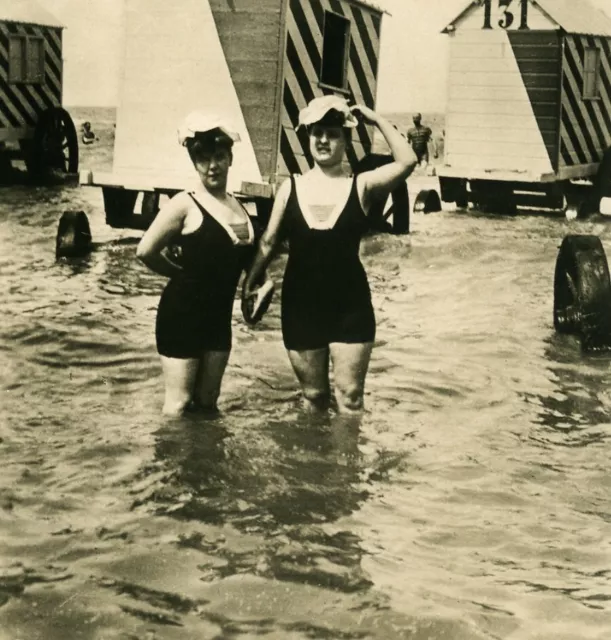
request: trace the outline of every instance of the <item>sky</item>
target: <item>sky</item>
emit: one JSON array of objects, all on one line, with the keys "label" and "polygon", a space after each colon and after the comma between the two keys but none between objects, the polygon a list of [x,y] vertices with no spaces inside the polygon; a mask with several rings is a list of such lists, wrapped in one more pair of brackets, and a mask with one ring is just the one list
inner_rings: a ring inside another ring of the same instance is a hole
[{"label": "sky", "polygon": [[[444,111],[446,101],[448,37],[439,32],[468,5],[468,0],[372,0],[374,4],[388,11],[383,20],[377,100],[377,109],[386,112],[422,111]],[[123,0],[38,0],[67,26],[64,35],[64,102],[66,106],[114,106],[117,100],[120,65],[120,46]],[[600,6],[611,10],[611,0],[592,0]]]},{"label": "sky", "polygon": [[[392,14],[384,16],[380,61],[377,108],[385,112],[418,110],[443,111],[445,103],[447,37],[439,33],[466,4],[465,0],[375,0],[375,4]],[[120,44],[123,0],[38,0],[66,26],[64,34],[64,103],[68,106],[112,106],[116,104],[120,69]]]}]

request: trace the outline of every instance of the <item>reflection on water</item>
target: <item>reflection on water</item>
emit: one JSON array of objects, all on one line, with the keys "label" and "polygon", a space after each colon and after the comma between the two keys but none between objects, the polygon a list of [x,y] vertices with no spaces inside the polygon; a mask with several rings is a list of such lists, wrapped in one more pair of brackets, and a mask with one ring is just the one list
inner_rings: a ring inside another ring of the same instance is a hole
[{"label": "reflection on water", "polygon": [[[554,335],[551,314],[553,271],[558,245],[567,232],[596,233],[605,241],[610,232],[603,225],[531,216],[497,218],[448,212],[414,218],[411,237],[376,236],[366,240],[362,255],[370,276],[379,329],[367,385],[367,412],[359,419],[304,414],[300,408],[298,388],[281,343],[278,303],[254,330],[234,316],[234,347],[222,393],[220,417],[167,420],[160,415],[162,383],[153,334],[155,310],[163,282],[133,259],[138,234],[106,228],[97,190],[10,188],[0,192],[0,271],[5,303],[1,310],[0,499],[0,640],[76,638],[138,640],[265,637],[271,639],[354,638],[574,640],[606,638],[611,627],[610,511],[611,362],[608,357],[585,358],[573,338]],[[96,250],[83,260],[54,262],[55,227],[64,209],[85,209],[90,215]],[[272,269],[280,281],[284,256]]]}]

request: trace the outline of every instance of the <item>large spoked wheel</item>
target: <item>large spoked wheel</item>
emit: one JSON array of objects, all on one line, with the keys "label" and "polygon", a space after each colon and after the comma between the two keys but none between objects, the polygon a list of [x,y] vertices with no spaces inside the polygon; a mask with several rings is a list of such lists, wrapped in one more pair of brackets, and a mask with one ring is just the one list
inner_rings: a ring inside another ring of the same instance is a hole
[{"label": "large spoked wheel", "polygon": [[66,110],[58,107],[49,109],[42,113],[36,126],[31,151],[29,167],[34,177],[38,178],[51,174],[72,174],[78,172],[79,156],[78,140],[74,123]]}]

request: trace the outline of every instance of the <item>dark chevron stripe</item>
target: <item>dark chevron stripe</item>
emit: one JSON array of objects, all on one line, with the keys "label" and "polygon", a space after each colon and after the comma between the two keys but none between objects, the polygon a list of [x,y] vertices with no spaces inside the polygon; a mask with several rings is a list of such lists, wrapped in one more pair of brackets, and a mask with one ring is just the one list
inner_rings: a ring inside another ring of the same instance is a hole
[{"label": "dark chevron stripe", "polygon": [[607,127],[608,136],[611,138],[611,39],[601,39],[604,54],[605,58],[608,62],[609,72],[606,71],[604,64],[601,67],[601,79],[606,95],[605,103],[600,106],[600,109],[604,116]]},{"label": "dark chevron stripe", "polygon": [[[287,82],[285,82],[283,99],[284,107],[292,125],[293,129],[296,129],[298,123],[299,109],[293,95]],[[301,148],[300,151],[308,158],[308,162],[312,161],[309,149],[309,139],[307,133],[303,127],[296,131],[296,134],[299,140]]]},{"label": "dark chevron stripe", "polygon": [[568,149],[567,148],[564,138],[563,137],[560,144],[562,160],[566,166],[569,166],[573,164],[573,161],[570,153]]},{"label": "dark chevron stripe", "polygon": [[[17,127],[22,126],[23,123],[18,120],[13,114],[4,101],[0,101],[0,111],[4,117],[12,126]],[[2,85],[2,81],[0,79],[0,89]]]},{"label": "dark chevron stripe", "polygon": [[311,6],[319,28],[321,33],[323,33],[324,27],[324,9],[322,5],[320,0],[311,0]]},{"label": "dark chevron stripe", "polygon": [[301,5],[300,0],[291,0],[291,9],[299,32],[307,51],[308,55],[313,66],[317,73],[320,73],[322,62],[321,54],[318,49],[313,35],[310,29]]},{"label": "dark chevron stripe", "polygon": [[[374,106],[375,101],[364,70],[361,61],[360,57],[353,38],[350,39],[350,63],[353,69],[364,103],[371,108]],[[331,7],[335,12],[346,17],[342,6],[339,0],[328,0]]]},{"label": "dark chevron stripe", "polygon": [[21,96],[23,101],[27,103],[34,111],[37,115],[37,117],[45,110],[45,106],[39,103],[38,99],[32,92],[32,85],[24,84],[20,84],[15,86],[14,90],[16,94]]},{"label": "dark chevron stripe", "polygon": [[48,51],[45,51],[45,66],[47,70],[47,73],[52,73],[58,84],[61,84],[61,70],[57,66]]},{"label": "dark chevron stripe", "polygon": [[381,15],[371,14],[372,24],[373,22],[374,29],[378,37],[379,38],[381,34]]},{"label": "dark chevron stripe", "polygon": [[282,157],[288,169],[290,174],[300,174],[301,170],[290,144],[286,133],[284,129],[282,129],[281,134],[280,149]]},{"label": "dark chevron stripe", "polygon": [[357,81],[360,91],[364,101],[365,105],[371,108],[375,107],[375,100],[364,71],[359,54],[353,41],[351,41],[350,48],[350,59]]},{"label": "dark chevron stripe", "polygon": [[582,148],[578,137],[573,127],[573,123],[563,107],[563,127],[569,139],[570,146],[567,145],[570,151],[572,149],[579,159],[580,163],[585,164],[589,163],[586,150]]},{"label": "dark chevron stripe", "polygon": [[[53,36],[54,35],[50,33],[47,39],[49,45],[56,59],[61,61],[62,59],[61,43],[59,47]],[[58,35],[59,44],[62,40],[61,34],[61,30],[53,30],[53,34],[54,33]]]},{"label": "dark chevron stripe", "polygon": [[287,59],[298,83],[303,96],[307,103],[315,97],[314,91],[301,62],[301,61],[290,34],[287,34],[286,47]]},{"label": "dark chevron stripe", "polygon": [[[563,86],[567,101],[574,112],[585,142],[581,145],[573,124],[565,106],[563,106],[562,117],[563,136],[561,141],[566,151],[562,153],[563,161],[570,166],[575,164],[570,152],[578,157],[581,164],[598,162],[601,158],[600,150],[592,148],[592,138],[597,140],[596,146],[604,150],[611,142],[611,40],[592,36],[569,36],[565,49],[565,64],[575,80],[574,87],[565,79]],[[585,48],[600,46],[602,55],[600,71],[601,93],[599,101],[583,100],[582,96],[584,75]]]},{"label": "dark chevron stripe", "polygon": [[[563,83],[565,92],[577,119],[581,127],[590,151],[592,162],[600,160],[600,153],[596,150],[601,148],[604,144],[604,135],[601,129],[596,116],[593,111],[591,101],[587,100],[582,100],[582,95],[576,95],[569,80],[565,74]],[[570,46],[566,45],[565,50],[567,65],[577,84],[577,90],[581,93],[583,82],[583,59],[581,62],[581,69],[574,58]],[[588,119],[587,122],[579,105],[584,105],[587,112]]]},{"label": "dark chevron stripe", "polygon": [[330,6],[332,10],[336,13],[340,15],[344,15],[344,13],[342,5],[339,1],[340,0],[328,0]]},{"label": "dark chevron stripe", "polygon": [[[599,125],[602,129],[605,145],[611,144],[611,103],[605,101],[611,100],[611,78],[606,72],[603,62],[601,60],[601,82],[604,89],[604,93],[601,92],[601,101],[597,101],[595,104],[588,101],[588,105],[598,119]],[[611,45],[606,53],[603,46],[602,56],[606,55],[611,67]],[[587,38],[589,46],[596,46],[595,38]],[[603,45],[609,43],[602,40]],[[583,54],[582,60],[585,59],[585,54]],[[606,93],[606,98],[603,94]]]},{"label": "dark chevron stripe", "polygon": [[[380,20],[372,13],[373,29],[363,15],[363,9],[354,4],[347,8],[338,0],[308,0],[309,8],[305,10],[301,0],[290,0],[288,18],[290,26],[286,39],[285,62],[285,77],[283,97],[283,129],[281,133],[281,157],[288,172],[299,172],[302,154],[312,167],[312,160],[309,150],[309,137],[304,129],[297,131],[295,137],[287,130],[289,121],[294,128],[298,123],[299,105],[309,102],[316,96],[337,92],[332,89],[319,86],[318,79],[322,63],[322,57],[325,11],[329,9],[350,20],[352,34],[348,54],[348,91],[351,102],[362,102],[373,108],[375,99],[375,78],[378,65],[376,48],[378,44],[369,40],[369,33],[373,38],[374,29],[379,40]],[[361,154],[361,144],[366,153],[371,150],[372,142],[368,128],[361,123],[354,131],[355,141],[359,140],[358,153],[350,143],[346,150],[347,161],[354,167]],[[317,75],[316,79],[309,77],[313,70]],[[369,74],[370,66],[373,72],[373,79]]]},{"label": "dark chevron stripe", "polygon": [[62,106],[53,99],[53,95],[48,88],[41,85],[36,84],[28,85],[28,86],[33,96],[38,97],[44,103],[46,108],[53,108],[57,106]]},{"label": "dark chevron stripe", "polygon": [[[61,104],[62,100],[62,86],[61,82],[54,74],[49,65],[46,64],[45,71],[46,84],[48,92],[50,93],[57,104]],[[45,58],[45,62],[48,60]]]},{"label": "dark chevron stripe", "polygon": [[362,13],[357,10],[353,11],[354,19],[362,41],[365,51],[374,75],[375,77],[377,74],[377,56],[369,38],[369,34],[366,27]]},{"label": "dark chevron stripe", "polygon": [[[19,113],[22,119],[20,125],[36,126],[37,117],[32,116],[23,104],[21,100],[15,93],[11,85],[0,78],[0,91],[5,95],[8,102],[12,105],[13,109]],[[38,112],[37,108],[36,112]]]}]

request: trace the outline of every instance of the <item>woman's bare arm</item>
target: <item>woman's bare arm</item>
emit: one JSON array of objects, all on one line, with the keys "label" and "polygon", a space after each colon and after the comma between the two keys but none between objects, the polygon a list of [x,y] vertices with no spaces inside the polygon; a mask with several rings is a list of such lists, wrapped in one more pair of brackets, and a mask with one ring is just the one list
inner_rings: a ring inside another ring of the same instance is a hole
[{"label": "woman's bare arm", "polygon": [[167,255],[167,247],[178,238],[182,230],[187,210],[186,194],[181,193],[169,201],[159,212],[142,238],[137,248],[136,254],[139,259],[153,271],[163,276],[171,277],[182,271],[181,267],[170,260]]},{"label": "woman's bare arm", "polygon": [[254,260],[245,279],[243,289],[243,296],[252,295],[265,272],[267,267],[273,258],[277,247],[280,235],[280,231],[289,196],[291,191],[291,180],[286,180],[280,187],[275,197],[273,206],[268,225],[261,238],[258,245]]},{"label": "woman's bare arm", "polygon": [[359,196],[366,212],[369,208],[372,200],[380,195],[387,194],[405,181],[416,165],[417,159],[411,147],[407,141],[393,125],[384,118],[364,105],[354,105],[351,109],[356,115],[361,117],[366,123],[377,126],[388,144],[393,157],[393,162],[376,169],[362,173],[358,177]]}]

